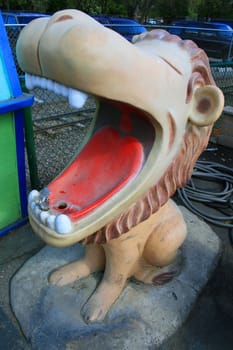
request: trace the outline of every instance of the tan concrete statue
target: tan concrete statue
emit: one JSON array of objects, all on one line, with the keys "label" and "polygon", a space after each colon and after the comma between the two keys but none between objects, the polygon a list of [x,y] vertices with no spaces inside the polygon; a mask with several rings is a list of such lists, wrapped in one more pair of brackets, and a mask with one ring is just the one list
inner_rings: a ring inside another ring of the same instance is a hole
[{"label": "tan concrete statue", "polygon": [[132,44],[112,30],[106,28],[84,13],[74,10],[66,10],[55,13],[51,18],[44,18],[33,21],[22,31],[17,44],[17,55],[20,66],[26,73],[27,87],[41,86],[67,96],[72,106],[79,107],[83,105],[88,94],[94,96],[98,104],[95,128],[92,137],[64,171],[41,192],[34,190],[30,193],[28,210],[31,224],[36,233],[49,244],[60,247],[80,242],[86,244],[86,252],[83,258],[52,273],[49,282],[61,286],[82,278],[96,271],[105,271],[101,283],[82,309],[82,313],[87,323],[102,320],[123,289],[128,278],[132,277],[147,284],[162,284],[170,280],[177,272],[172,264],[186,236],[186,225],[178,208],[170,199],[178,187],[183,186],[191,175],[195,162],[207,144],[213,123],[221,114],[224,103],[222,92],[215,86],[206,54],[191,41],[185,41],[163,30],[153,30],[135,37]]}]

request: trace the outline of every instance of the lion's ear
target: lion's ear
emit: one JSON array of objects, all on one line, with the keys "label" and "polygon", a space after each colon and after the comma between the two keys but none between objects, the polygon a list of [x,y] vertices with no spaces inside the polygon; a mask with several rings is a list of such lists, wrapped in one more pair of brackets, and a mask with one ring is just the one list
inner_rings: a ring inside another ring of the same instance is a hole
[{"label": "lion's ear", "polygon": [[224,105],[224,97],[222,91],[218,87],[210,85],[205,86],[197,88],[194,93],[192,97],[191,104],[191,109],[189,118],[193,124],[200,126],[206,126],[214,123],[220,116],[222,112]]}]

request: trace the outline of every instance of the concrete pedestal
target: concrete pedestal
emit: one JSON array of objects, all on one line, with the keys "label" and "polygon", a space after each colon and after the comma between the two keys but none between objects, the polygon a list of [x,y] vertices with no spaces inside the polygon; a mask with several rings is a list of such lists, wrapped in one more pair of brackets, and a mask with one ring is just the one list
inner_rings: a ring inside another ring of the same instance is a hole
[{"label": "concrete pedestal", "polygon": [[184,265],[180,275],[164,286],[157,287],[140,284],[133,281],[129,281],[123,292],[111,309],[103,323],[86,324],[83,320],[79,310],[93,292],[99,281],[102,274],[94,274],[75,283],[63,287],[51,286],[48,282],[48,276],[50,272],[60,266],[77,259],[83,254],[84,248],[79,244],[66,248],[54,248],[47,246],[29,260],[25,264],[17,273],[12,280],[11,287],[11,301],[13,310],[27,339],[31,342],[33,349],[40,350],[63,350],[86,349],[97,350],[101,349],[138,350],[155,348],[160,345],[181,326],[189,314],[199,294],[205,285],[216,266],[221,252],[221,243],[210,227],[186,209],[181,208],[188,227],[188,236],[182,248],[182,252],[184,259]]}]

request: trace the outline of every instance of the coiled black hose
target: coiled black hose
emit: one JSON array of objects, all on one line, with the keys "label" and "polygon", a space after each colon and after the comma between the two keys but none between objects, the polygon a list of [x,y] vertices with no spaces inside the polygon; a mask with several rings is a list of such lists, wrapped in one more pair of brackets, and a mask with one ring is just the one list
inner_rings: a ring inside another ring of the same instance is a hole
[{"label": "coiled black hose", "polygon": [[[217,226],[223,227],[228,229],[229,237],[231,243],[233,246],[233,169],[227,166],[215,162],[199,160],[196,163],[191,179],[186,186],[177,190],[179,198],[188,209],[208,222]],[[221,214],[220,215],[209,213],[211,212],[199,209],[193,202],[200,202],[210,207],[217,209]],[[209,190],[211,186],[213,189]]]}]

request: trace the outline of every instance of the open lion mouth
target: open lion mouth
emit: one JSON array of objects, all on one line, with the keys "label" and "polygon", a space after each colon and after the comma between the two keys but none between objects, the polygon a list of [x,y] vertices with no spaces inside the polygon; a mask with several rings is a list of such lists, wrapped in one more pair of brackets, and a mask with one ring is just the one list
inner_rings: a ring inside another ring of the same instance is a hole
[{"label": "open lion mouth", "polygon": [[[29,90],[35,87],[49,90],[66,97],[73,108],[82,108],[89,94],[97,100],[95,127],[89,140],[62,173],[40,192],[34,190],[30,193],[28,203],[29,218],[33,228],[47,243],[59,246],[69,245],[87,238],[104,229],[110,239],[119,234],[109,233],[107,226],[133,208],[134,213],[126,219],[121,232],[125,233],[129,229],[152,213],[151,204],[145,204],[147,214],[140,217],[139,212],[143,204],[138,204],[148,191],[158,183],[177,152],[185,126],[185,122],[180,123],[179,105],[176,94],[171,93],[167,99],[167,91],[180,83],[179,98],[185,101],[187,83],[190,69],[188,64],[184,75],[179,68],[181,59],[188,60],[188,56],[183,50],[179,50],[180,58],[173,60],[176,44],[161,39],[167,32],[160,32],[139,36],[133,44],[80,11],[72,10],[66,10],[58,12],[49,18],[32,21],[21,31],[16,48],[18,61],[22,70],[26,72],[26,84]],[[162,53],[158,54],[157,45]]]},{"label": "open lion mouth", "polygon": [[[95,127],[90,139],[80,152],[59,176],[40,192],[33,190],[29,196],[29,206],[32,213],[40,223],[59,234],[71,234],[73,224],[110,199],[122,189],[140,173],[148,157],[155,139],[155,130],[152,126],[146,113],[130,105],[98,97],[98,106]],[[47,79],[26,74],[26,85],[29,90],[35,87],[44,88],[67,97],[71,106],[77,108],[83,107],[88,96],[84,93]]]}]

